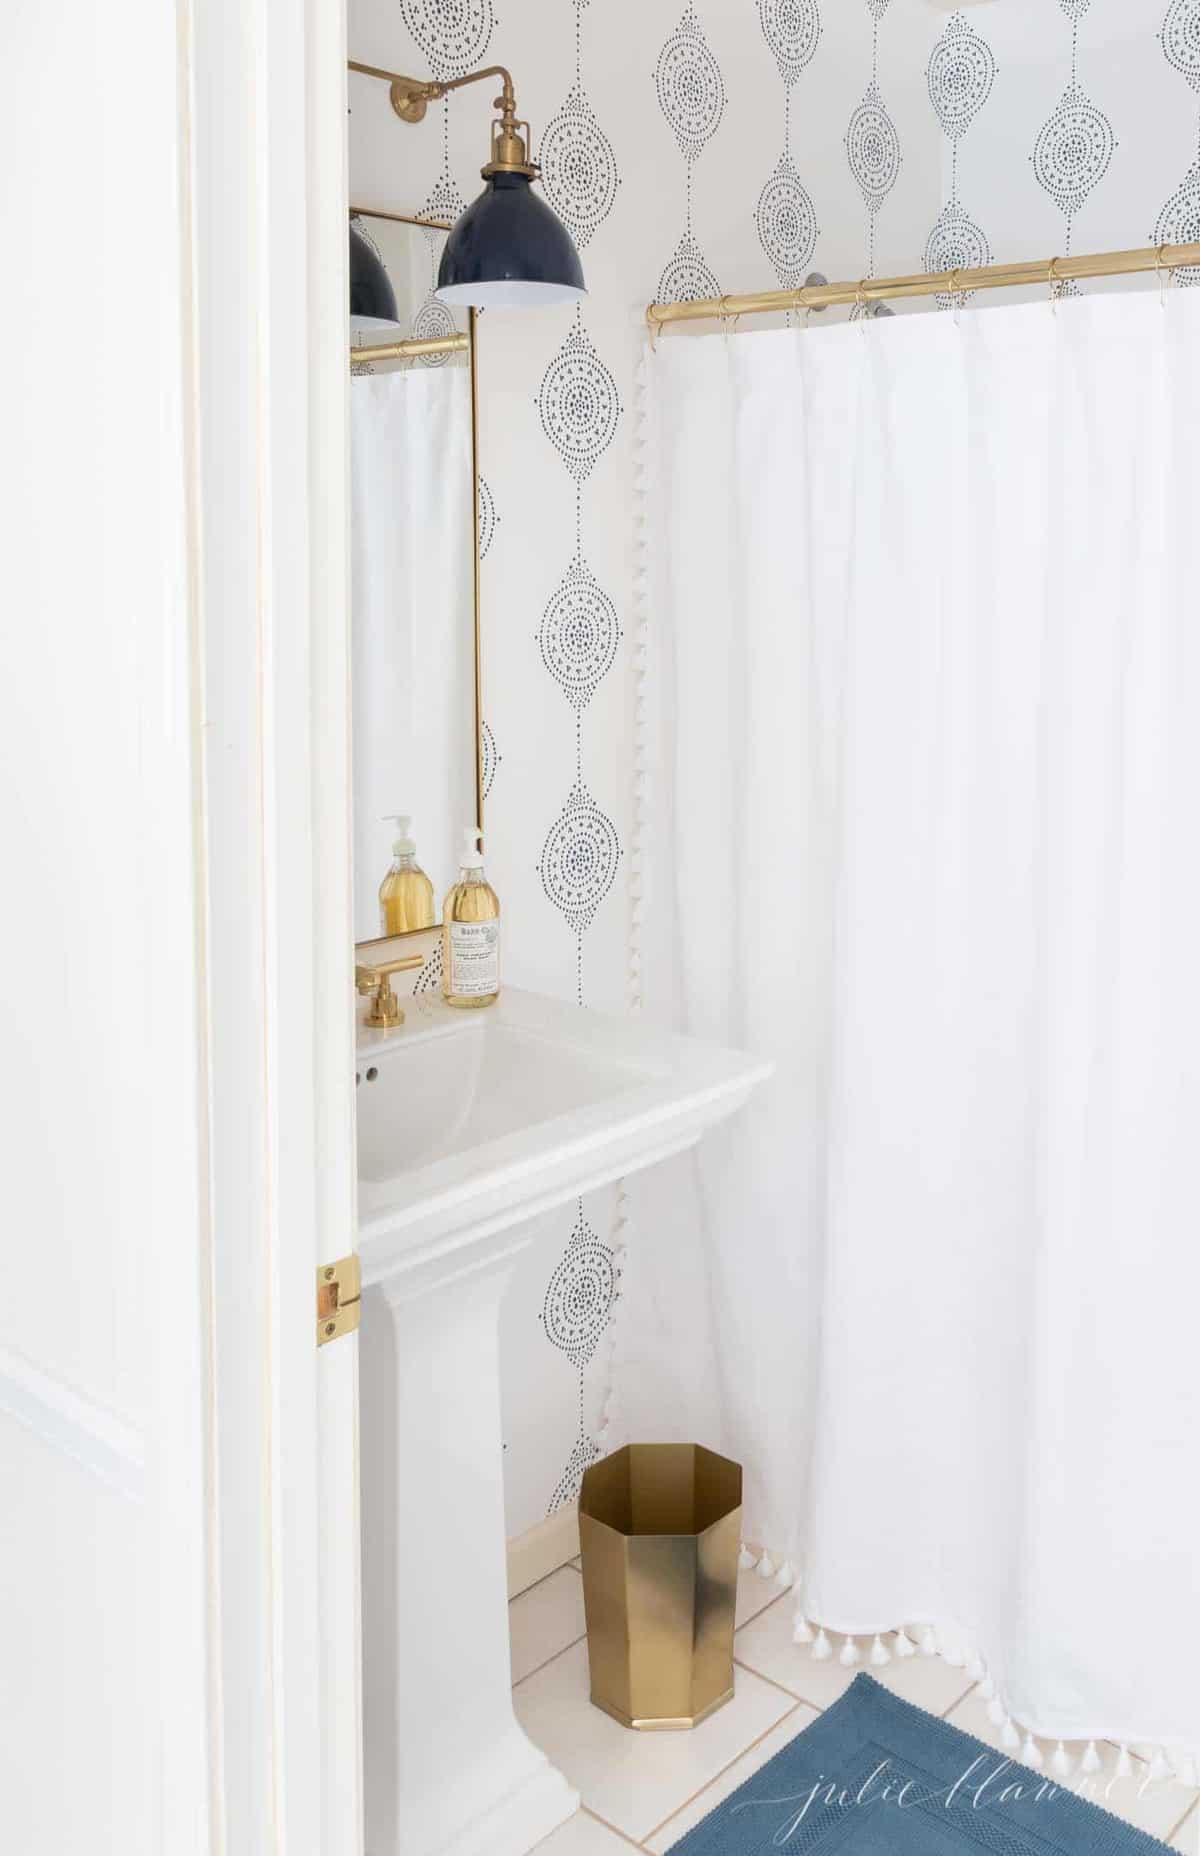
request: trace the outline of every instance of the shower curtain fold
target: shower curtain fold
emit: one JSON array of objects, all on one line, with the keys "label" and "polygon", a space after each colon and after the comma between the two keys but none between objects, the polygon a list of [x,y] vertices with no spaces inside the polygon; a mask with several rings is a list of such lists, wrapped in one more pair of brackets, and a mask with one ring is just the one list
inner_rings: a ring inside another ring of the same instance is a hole
[{"label": "shower curtain fold", "polygon": [[657,729],[646,847],[646,1002],[689,1031],[771,1054],[778,1073],[761,1100],[672,1175],[638,1188],[643,1255],[631,1261],[622,1315],[622,1404],[630,1434],[703,1433],[747,1464],[747,1533],[796,1562],[806,1615],[830,1629],[869,1634],[921,1619],[982,1654],[1011,1715],[1047,1737],[1157,1742],[1200,1754],[1199,1376],[1195,1367],[1200,1281],[1200,612],[1194,539],[1200,499],[1200,292],[1172,291],[898,318],[889,323],[662,341],[645,363],[647,630]]}]

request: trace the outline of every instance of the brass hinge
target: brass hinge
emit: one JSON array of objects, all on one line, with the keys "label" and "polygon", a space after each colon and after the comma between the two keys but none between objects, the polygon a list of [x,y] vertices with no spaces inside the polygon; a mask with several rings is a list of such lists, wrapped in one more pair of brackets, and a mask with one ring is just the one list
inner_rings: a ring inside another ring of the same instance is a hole
[{"label": "brass hinge", "polygon": [[359,1261],[357,1255],[348,1255],[335,1263],[319,1267],[317,1274],[317,1342],[319,1346],[357,1329],[360,1315],[361,1277]]}]

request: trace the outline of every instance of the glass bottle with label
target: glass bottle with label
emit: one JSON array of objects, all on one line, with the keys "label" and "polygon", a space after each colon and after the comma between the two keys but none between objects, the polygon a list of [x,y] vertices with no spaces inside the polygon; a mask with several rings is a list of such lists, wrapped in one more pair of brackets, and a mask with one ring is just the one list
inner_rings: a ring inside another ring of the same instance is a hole
[{"label": "glass bottle with label", "polygon": [[443,913],[443,994],[448,1005],[465,1008],[482,1007],[494,1003],[499,993],[500,903],[484,876],[480,829],[472,827],[465,829],[460,879],[446,895]]}]

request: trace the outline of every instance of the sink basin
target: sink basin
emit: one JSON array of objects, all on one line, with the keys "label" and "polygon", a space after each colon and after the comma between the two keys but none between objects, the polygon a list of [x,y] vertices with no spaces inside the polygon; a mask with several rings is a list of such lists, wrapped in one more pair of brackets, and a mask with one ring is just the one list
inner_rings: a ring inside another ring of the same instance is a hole
[{"label": "sink basin", "polygon": [[358,1051],[359,1248],[364,1283],[382,1280],[406,1254],[500,1228],[687,1146],[711,1123],[738,1107],[770,1067],[742,1054],[688,1040],[647,1025],[509,988],[493,1008],[459,1011],[434,998],[406,1001],[406,1023],[394,1031],[361,1033]]},{"label": "sink basin", "polygon": [[364,1734],[367,1850],[420,1852],[420,1856],[523,1856],[578,1809],[578,1795],[518,1727],[511,1705],[497,1313],[504,1287],[541,1211],[677,1152],[742,1104],[770,1067],[754,1058],[510,988],[492,1008],[458,1012],[437,999],[405,1000],[405,1025],[390,1031],[361,1030],[358,1045],[359,1253],[363,1285],[359,1362],[362,1481]]},{"label": "sink basin", "polygon": [[[375,1188],[414,1167],[472,1150],[603,1100],[648,1079],[647,1069],[608,1060],[580,1041],[570,1043],[545,1036],[519,1016],[508,996],[497,1015],[459,1012],[438,1002],[420,1001],[402,1037],[374,1056],[360,1083],[358,1106],[359,1179]],[[364,1205],[375,1200],[374,1192],[364,1195]],[[420,1088],[414,1089],[414,1076],[419,1070]]]}]

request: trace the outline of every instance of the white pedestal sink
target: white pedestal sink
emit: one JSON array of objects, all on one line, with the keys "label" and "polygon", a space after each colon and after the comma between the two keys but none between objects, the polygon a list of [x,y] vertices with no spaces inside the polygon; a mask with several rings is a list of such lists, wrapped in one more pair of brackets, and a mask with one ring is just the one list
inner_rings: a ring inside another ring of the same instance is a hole
[{"label": "white pedestal sink", "polygon": [[578,1797],[517,1726],[510,1702],[497,1313],[509,1272],[532,1235],[529,1219],[547,1208],[677,1152],[742,1104],[770,1067],[758,1060],[509,988],[492,1009],[460,1013],[435,1000],[406,1001],[407,1023],[394,1032],[360,1034],[358,1104],[360,1251],[363,1281],[361,1348],[364,1714],[368,1856],[521,1856],[576,1810]]}]

